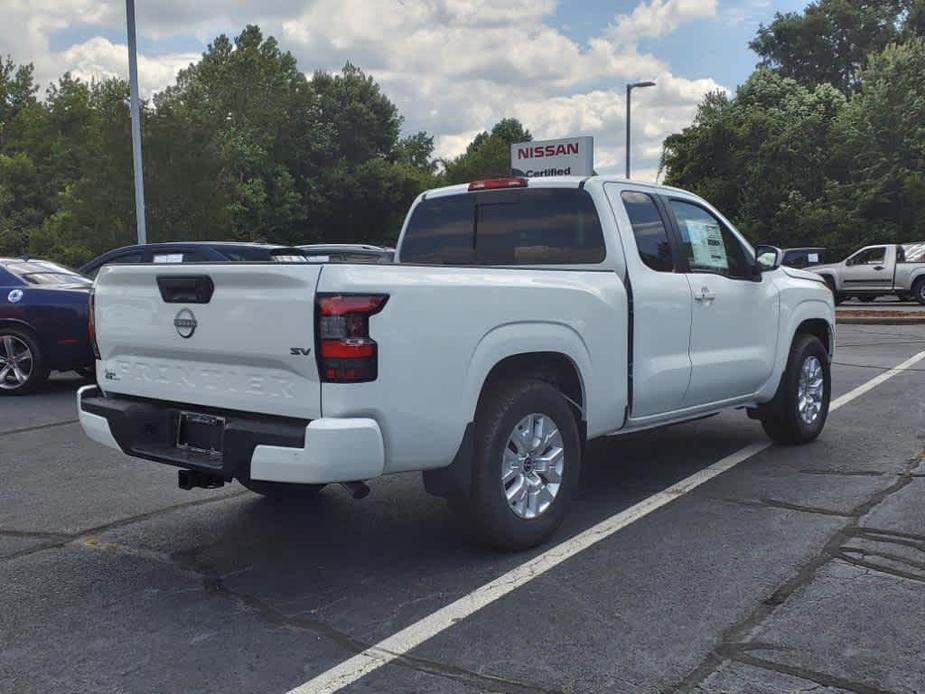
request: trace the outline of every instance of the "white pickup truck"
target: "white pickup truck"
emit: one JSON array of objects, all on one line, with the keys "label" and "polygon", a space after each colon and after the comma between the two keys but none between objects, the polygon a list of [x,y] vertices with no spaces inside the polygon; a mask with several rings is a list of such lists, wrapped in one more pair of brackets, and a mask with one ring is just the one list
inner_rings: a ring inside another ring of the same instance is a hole
[{"label": "white pickup truck", "polygon": [[855,296],[862,301],[869,302],[880,296],[890,295],[913,299],[925,306],[925,242],[906,244],[883,244],[861,248],[839,263],[815,265],[808,269],[822,276],[833,293],[836,304]]},{"label": "white pickup truck", "polygon": [[691,420],[732,408],[746,408],[778,443],[804,443],[818,436],[826,420],[830,394],[829,366],[835,342],[833,296],[818,275],[780,266],[780,250],[759,246],[758,255],[725,218],[705,201],[681,190],[604,177],[539,179],[494,179],[429,191],[417,197],[404,224],[393,265],[286,263],[191,264],[174,266],[107,265],[96,280],[93,311],[99,385],[82,388],[77,396],[80,422],[90,438],[131,455],[180,467],[180,486],[214,487],[235,479],[253,491],[272,496],[309,497],[326,484],[339,482],[361,495],[365,481],[387,473],[423,471],[427,491],[447,498],[492,544],[519,549],[544,541],[558,525],[577,486],[584,443],[591,439]]}]

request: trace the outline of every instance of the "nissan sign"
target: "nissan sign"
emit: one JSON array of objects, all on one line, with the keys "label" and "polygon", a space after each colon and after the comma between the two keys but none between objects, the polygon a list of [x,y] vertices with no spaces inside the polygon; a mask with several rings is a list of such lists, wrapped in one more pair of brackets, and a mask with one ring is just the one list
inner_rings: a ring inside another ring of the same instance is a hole
[{"label": "nissan sign", "polygon": [[593,176],[593,138],[589,136],[553,140],[525,142],[511,145],[511,174],[515,176],[537,177],[554,176]]}]

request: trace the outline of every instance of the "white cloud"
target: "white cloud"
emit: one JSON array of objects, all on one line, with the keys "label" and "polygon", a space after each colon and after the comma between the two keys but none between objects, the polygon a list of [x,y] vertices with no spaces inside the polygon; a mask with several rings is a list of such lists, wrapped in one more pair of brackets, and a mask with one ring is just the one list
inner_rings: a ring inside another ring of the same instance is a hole
[{"label": "white cloud", "polygon": [[[61,63],[67,66],[74,76],[86,80],[116,77],[127,79],[128,75],[127,44],[115,44],[102,37],[94,37],[80,44],[76,44],[55,56]],[[200,54],[190,53],[186,54],[173,54],[154,57],[138,55],[139,90],[143,98],[149,98],[151,94],[173,81],[178,71],[198,59]]]},{"label": "white cloud", "polygon": [[[474,135],[508,115],[518,116],[537,138],[576,134],[595,135],[598,170],[622,170],[624,113],[623,84],[630,80],[655,79],[657,87],[634,93],[634,156],[639,158],[639,171],[655,172],[662,137],[688,124],[703,93],[720,87],[712,79],[689,80],[674,75],[666,61],[638,49],[639,39],[664,35],[693,20],[715,15],[717,0],[646,0],[613,21],[585,43],[579,43],[550,23],[556,0],[266,0],[258,3],[253,0],[164,0],[138,5],[138,32],[150,39],[196,35],[205,43],[221,30],[236,32],[247,23],[255,23],[296,55],[303,70],[338,69],[348,59],[373,75],[406,117],[406,130],[425,129],[435,135],[438,156],[460,154]],[[125,45],[97,35],[56,53],[49,50],[49,34],[76,25],[97,27],[111,34],[124,31],[123,0],[14,0],[0,11],[0,41],[20,61],[35,61],[37,78],[47,82],[67,70],[86,78],[128,74]],[[173,81],[176,71],[199,57],[194,52],[138,56],[142,92],[147,95]]]}]

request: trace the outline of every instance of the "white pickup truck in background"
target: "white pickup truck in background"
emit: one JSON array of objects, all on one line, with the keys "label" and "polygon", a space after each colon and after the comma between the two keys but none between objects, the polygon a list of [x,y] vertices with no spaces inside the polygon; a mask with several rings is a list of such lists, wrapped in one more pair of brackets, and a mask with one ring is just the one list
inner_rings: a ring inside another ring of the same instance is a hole
[{"label": "white pickup truck in background", "polygon": [[836,303],[840,303],[846,299],[854,297],[866,302],[872,301],[880,296],[895,296],[914,299],[920,304],[925,305],[925,242],[905,244],[884,244],[864,247],[839,263],[815,265],[807,269],[822,276],[835,296]]},{"label": "white pickup truck in background", "polygon": [[601,177],[493,180],[425,192],[414,202],[404,225],[393,265],[269,263],[104,267],[96,282],[93,311],[99,385],[82,388],[77,396],[80,421],[89,437],[131,455],[180,467],[180,486],[217,486],[235,479],[257,493],[308,498],[327,483],[341,482],[362,493],[365,481],[390,472],[423,471],[427,490],[447,498],[491,543],[508,548],[529,547],[551,536],[577,487],[584,443],[590,439],[690,420],[731,408],[747,408],[776,442],[801,443],[815,439],[825,423],[830,397],[829,363],[835,346],[833,296],[818,275],[780,266],[781,251],[764,246],[756,253],[723,216],[702,199],[680,190]]}]

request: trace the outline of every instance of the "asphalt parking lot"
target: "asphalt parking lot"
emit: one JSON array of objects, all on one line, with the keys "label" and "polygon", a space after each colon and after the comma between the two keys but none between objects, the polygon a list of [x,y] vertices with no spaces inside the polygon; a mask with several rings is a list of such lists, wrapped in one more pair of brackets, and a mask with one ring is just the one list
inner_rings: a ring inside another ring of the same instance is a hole
[{"label": "asphalt parking lot", "polygon": [[[925,358],[864,392],[854,390],[925,349],[925,326],[840,326],[832,396],[857,395],[833,412],[819,441],[803,448],[767,447],[689,491],[676,484],[764,437],[759,425],[737,412],[654,432],[594,442],[585,461],[580,495],[556,541],[567,542],[589,528],[669,489],[667,502],[538,575],[528,575],[497,598],[427,638],[418,638],[399,658],[343,682],[354,692],[657,692],[924,691],[925,678]],[[173,468],[128,458],[86,440],[75,421],[74,380],[59,377],[37,395],[0,401],[0,687],[9,692],[253,692],[318,691],[332,669],[403,629],[414,631],[430,615],[536,557],[548,556],[551,546],[513,556],[487,551],[470,539],[441,501],[426,495],[417,474],[373,480],[371,496],[360,502],[333,486],[308,506],[277,505],[233,485],[219,490],[180,491]]]}]

